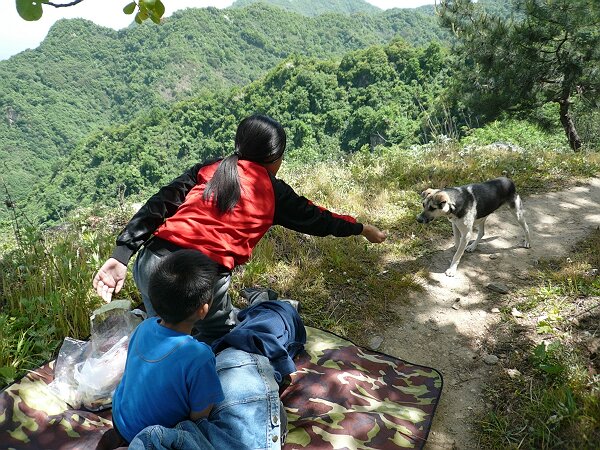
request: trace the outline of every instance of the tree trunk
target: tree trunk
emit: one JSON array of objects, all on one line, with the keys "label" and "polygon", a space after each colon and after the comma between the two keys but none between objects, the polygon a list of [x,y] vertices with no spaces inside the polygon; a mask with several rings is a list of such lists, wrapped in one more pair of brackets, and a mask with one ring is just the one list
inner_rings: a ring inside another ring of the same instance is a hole
[{"label": "tree trunk", "polygon": [[559,101],[560,109],[560,120],[563,127],[567,136],[571,149],[575,152],[579,151],[582,145],[581,140],[576,130],[574,122],[570,114],[569,115],[569,110],[571,103],[569,97],[565,97]]}]

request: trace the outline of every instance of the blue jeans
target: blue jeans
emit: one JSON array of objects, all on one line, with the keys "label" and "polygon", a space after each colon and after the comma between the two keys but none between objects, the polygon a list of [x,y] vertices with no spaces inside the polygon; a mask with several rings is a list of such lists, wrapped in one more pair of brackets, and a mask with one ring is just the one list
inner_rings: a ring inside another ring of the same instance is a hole
[{"label": "blue jeans", "polygon": [[[244,446],[239,447],[237,442],[228,442],[222,447],[218,446],[225,444],[222,441],[211,443],[207,437],[205,431],[207,419],[201,419],[194,422],[189,419],[178,424],[173,428],[167,428],[159,425],[149,426],[136,435],[128,447],[129,450],[160,450],[164,449],[175,450],[205,450],[238,449],[247,450]],[[224,432],[222,435],[223,439],[227,440],[227,436]]]},{"label": "blue jeans", "polygon": [[[196,339],[210,344],[216,339],[223,336],[231,330],[235,323],[231,299],[228,293],[228,289],[231,282],[231,273],[224,268],[217,275],[213,295],[213,302],[205,319],[197,322],[192,334]],[[148,296],[148,285],[151,274],[162,258],[170,253],[170,250],[163,249],[159,252],[143,247],[139,251],[133,267],[133,278],[141,294],[148,317],[157,316]]]},{"label": "blue jeans", "polygon": [[266,357],[231,348],[227,348],[216,356],[216,366],[225,396],[224,400],[213,407],[208,420],[204,419],[195,422],[185,421],[170,429],[160,426],[151,426],[144,429],[134,438],[129,447],[132,450],[177,449],[188,450],[280,450],[282,445],[282,424],[286,428],[286,420],[279,401],[278,388],[274,375],[274,370]]},{"label": "blue jeans", "polygon": [[282,444],[282,428],[287,431],[287,420],[279,399],[279,387],[275,379],[274,370],[269,361],[265,356],[250,353],[233,348],[227,348],[216,356],[216,367],[225,397],[223,401],[215,405],[209,417],[209,421],[219,428],[227,431],[229,435],[253,449],[266,449],[271,450],[280,449]]}]

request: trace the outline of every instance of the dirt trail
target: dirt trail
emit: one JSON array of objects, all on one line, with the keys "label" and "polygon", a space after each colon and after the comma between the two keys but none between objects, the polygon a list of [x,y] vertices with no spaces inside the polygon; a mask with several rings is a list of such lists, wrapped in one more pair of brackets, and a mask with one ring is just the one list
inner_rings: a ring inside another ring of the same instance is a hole
[{"label": "dirt trail", "polygon": [[[521,230],[507,208],[503,208],[491,216],[486,224],[486,234],[473,254],[465,253],[454,278],[446,277],[444,273],[454,253],[450,235],[443,250],[423,260],[423,264],[430,270],[430,277],[423,281],[425,292],[414,294],[399,311],[402,321],[398,328],[387,330],[380,350],[408,361],[436,368],[444,375],[444,386],[440,405],[437,411],[426,449],[450,448],[465,449],[477,448],[471,418],[485,409],[481,394],[487,377],[494,371],[503,370],[502,359],[496,365],[488,365],[482,360],[486,354],[482,344],[491,326],[499,321],[500,315],[491,312],[492,308],[499,307],[497,294],[493,295],[487,287],[489,283],[500,282],[511,288],[524,283],[524,276],[540,258],[566,256],[574,244],[587,236],[592,229],[600,225],[600,179],[592,179],[589,183],[562,191],[523,198],[528,223],[531,231],[532,249],[519,248],[523,238]],[[501,299],[503,305],[511,305],[510,293]]]}]

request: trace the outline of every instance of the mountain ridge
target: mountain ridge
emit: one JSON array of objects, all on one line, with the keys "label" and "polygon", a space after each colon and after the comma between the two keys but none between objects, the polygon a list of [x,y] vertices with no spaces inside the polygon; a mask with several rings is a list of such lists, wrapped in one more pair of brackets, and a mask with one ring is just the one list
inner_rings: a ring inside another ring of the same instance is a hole
[{"label": "mountain ridge", "polygon": [[363,0],[329,0],[325,2],[318,0],[237,0],[228,8],[239,8],[258,3],[269,4],[286,10],[295,12],[307,16],[315,16],[327,13],[354,14],[357,13],[371,13],[380,12],[381,9]]}]

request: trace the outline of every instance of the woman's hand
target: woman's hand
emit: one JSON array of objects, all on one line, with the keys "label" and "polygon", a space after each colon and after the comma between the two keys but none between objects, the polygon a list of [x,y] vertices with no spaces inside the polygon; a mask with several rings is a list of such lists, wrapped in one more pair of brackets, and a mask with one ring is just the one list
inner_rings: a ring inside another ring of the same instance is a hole
[{"label": "woman's hand", "polygon": [[104,301],[108,303],[111,301],[112,295],[117,293],[122,289],[127,272],[127,266],[113,258],[109,258],[100,269],[93,279],[93,286],[96,290],[98,294]]},{"label": "woman's hand", "polygon": [[368,240],[373,243],[381,243],[387,238],[386,234],[381,231],[376,227],[368,224],[363,224],[363,230],[361,234]]}]

